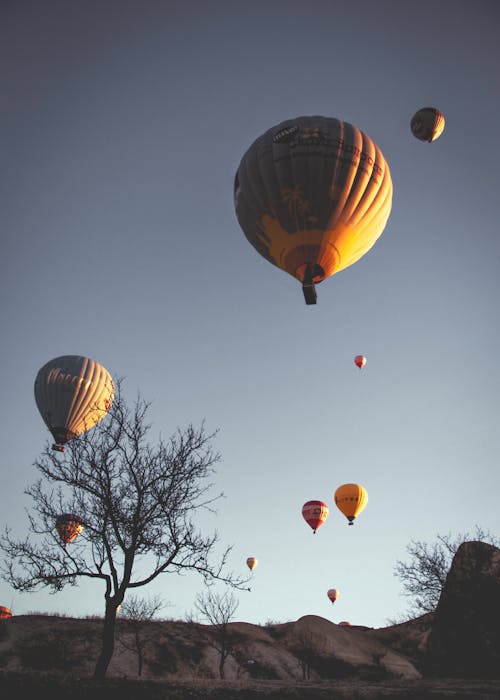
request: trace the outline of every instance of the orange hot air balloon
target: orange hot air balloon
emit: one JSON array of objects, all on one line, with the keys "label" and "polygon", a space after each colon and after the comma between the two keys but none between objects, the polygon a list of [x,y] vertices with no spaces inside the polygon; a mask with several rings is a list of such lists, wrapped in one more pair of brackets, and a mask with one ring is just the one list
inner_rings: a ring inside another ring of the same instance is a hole
[{"label": "orange hot air balloon", "polygon": [[59,515],[56,521],[56,528],[61,540],[65,545],[75,540],[82,531],[83,531],[84,527],[82,520],[77,515],[69,513]]},{"label": "orange hot air balloon", "polygon": [[350,622],[348,621],[342,621],[338,623],[340,627],[341,626],[352,626]]},{"label": "orange hot air balloon", "polygon": [[445,117],[437,108],[427,107],[419,110],[414,114],[411,120],[410,125],[412,133],[418,140],[430,142],[435,141],[443,132],[445,125]]},{"label": "orange hot air balloon", "polygon": [[327,591],[327,595],[332,604],[339,598],[339,590],[337,589],[330,589]]},{"label": "orange hot air balloon", "polygon": [[313,530],[314,535],[317,529],[325,522],[329,514],[329,509],[326,503],[319,500],[312,500],[305,503],[302,508],[302,515],[303,517]]},{"label": "orange hot air balloon", "polygon": [[248,568],[252,571],[255,569],[258,564],[258,559],[255,557],[248,557],[246,561]]},{"label": "orange hot air balloon", "polygon": [[35,401],[44,421],[55,439],[53,449],[64,452],[64,445],[72,439],[88,430],[105,417],[112,405],[114,397],[114,385],[111,377],[105,368],[90,358],[75,355],[59,356],[48,362],[39,370],[34,384]]},{"label": "orange hot air balloon", "polygon": [[358,368],[363,368],[366,364],[366,357],[362,355],[356,355],[354,359],[354,361]]},{"label": "orange hot air balloon", "polygon": [[367,492],[363,486],[356,484],[344,484],[336,489],[334,496],[335,503],[341,512],[345,515],[349,522],[349,525],[352,525],[354,520],[362,511],[366,507],[368,500],[368,496]]},{"label": "orange hot air balloon", "polygon": [[0,619],[7,619],[11,617],[12,617],[12,613],[10,609],[8,607],[0,606]]},{"label": "orange hot air balloon", "polygon": [[236,217],[247,239],[260,255],[301,282],[306,304],[316,304],[316,284],[353,264],[369,251],[383,232],[391,210],[393,186],[388,165],[379,148],[370,137],[352,124],[334,118],[319,116],[303,116],[281,122],[256,139],[243,156],[235,177],[234,198]]}]

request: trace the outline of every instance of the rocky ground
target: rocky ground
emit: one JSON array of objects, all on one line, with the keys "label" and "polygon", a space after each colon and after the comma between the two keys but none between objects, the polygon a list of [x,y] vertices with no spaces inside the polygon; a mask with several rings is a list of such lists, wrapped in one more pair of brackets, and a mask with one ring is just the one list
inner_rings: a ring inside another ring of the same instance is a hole
[{"label": "rocky ground", "polygon": [[343,698],[443,698],[500,699],[500,550],[484,543],[472,542],[462,545],[455,556],[435,612],[400,624],[378,629],[338,625],[321,617],[308,615],[291,622],[261,626],[243,622],[229,623],[226,641],[230,651],[224,665],[225,680],[219,678],[220,655],[217,628],[193,622],[116,620],[115,650],[104,685],[93,682],[92,675],[101,645],[102,618],[80,619],[41,615],[14,616],[0,622],[0,697],[12,699],[40,696],[58,700],[110,700],[126,698],[133,700],[231,700],[306,698],[311,700]]},{"label": "rocky ground", "polygon": [[267,698],[275,700],[303,699],[308,700],[326,700],[394,698],[446,698],[478,700],[498,700],[500,696],[500,681],[487,681],[450,679],[390,680],[378,682],[363,681],[359,679],[289,682],[278,680],[220,681],[204,679],[198,680],[170,682],[110,679],[104,683],[97,683],[89,679],[64,678],[51,674],[0,672],[0,691],[3,698],[49,697],[53,700],[90,700],[162,700],[263,700]]}]

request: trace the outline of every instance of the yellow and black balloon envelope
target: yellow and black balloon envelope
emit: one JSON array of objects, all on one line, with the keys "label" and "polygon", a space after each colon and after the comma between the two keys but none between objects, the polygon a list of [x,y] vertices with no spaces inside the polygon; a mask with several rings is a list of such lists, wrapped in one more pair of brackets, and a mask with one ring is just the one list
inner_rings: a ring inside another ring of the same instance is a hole
[{"label": "yellow and black balloon envelope", "polygon": [[302,283],[306,304],[316,303],[315,284],[353,264],[369,251],[383,232],[391,210],[393,187],[389,167],[380,149],[368,135],[350,123],[335,118],[319,116],[303,116],[285,121],[271,128],[255,140],[243,156],[235,177],[234,198],[237,219],[248,240],[265,259],[296,278]]}]

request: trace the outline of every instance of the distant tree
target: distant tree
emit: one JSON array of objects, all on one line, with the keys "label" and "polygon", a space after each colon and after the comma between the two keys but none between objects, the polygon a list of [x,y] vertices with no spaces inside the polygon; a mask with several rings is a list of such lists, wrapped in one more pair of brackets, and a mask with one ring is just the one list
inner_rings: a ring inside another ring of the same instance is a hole
[{"label": "distant tree", "polygon": [[459,534],[454,537],[450,534],[438,534],[435,542],[431,543],[416,540],[412,540],[406,549],[410,557],[409,562],[397,561],[395,566],[394,573],[403,583],[404,595],[410,598],[411,602],[408,612],[409,616],[433,612],[436,608],[454,556],[457,550],[462,543],[472,540],[486,542],[498,547],[499,540],[476,525],[473,535],[467,532]]},{"label": "distant tree", "polygon": [[[118,634],[118,640],[122,647],[136,653],[137,657],[137,675],[141,677],[143,668],[144,658],[146,645],[154,636],[150,628],[147,624],[151,622],[157,614],[165,605],[159,596],[147,599],[141,598],[135,595],[130,595],[125,598],[120,610],[120,617],[127,621],[128,624],[123,626],[123,634]],[[131,632],[131,640],[125,633]]]},{"label": "distant tree", "polygon": [[318,647],[317,638],[310,630],[300,629],[295,636],[292,651],[298,659],[302,670],[302,680],[309,680],[311,676],[311,669],[315,659],[318,654]]},{"label": "distant tree", "polygon": [[228,591],[221,593],[206,591],[208,592],[198,594],[195,603],[195,607],[198,611],[214,628],[214,636],[209,638],[209,643],[216,649],[219,654],[219,675],[222,680],[225,676],[224,668],[226,660],[232,650],[232,645],[228,630],[228,625],[234,616],[239,604],[233,593]]},{"label": "distant tree", "polygon": [[[122,604],[127,590],[144,586],[166,572],[197,571],[208,581],[218,579],[238,589],[247,581],[226,570],[231,545],[219,554],[216,564],[211,559],[219,539],[218,533],[201,534],[191,518],[202,509],[213,510],[214,504],[222,495],[211,496],[213,468],[221,457],[213,451],[212,441],[216,433],[206,434],[204,425],[177,430],[166,443],[162,438],[153,447],[149,442],[148,403],[139,395],[130,408],[124,400],[121,380],[117,380],[114,403],[106,418],[87,432],[69,442],[64,453],[56,452],[48,445],[34,465],[42,477],[24,492],[33,499],[33,511],[29,513],[30,533],[24,540],[13,539],[9,527],[0,539],[0,547],[6,556],[0,573],[16,590],[27,592],[46,586],[57,592],[67,584],[75,585],[80,577],[104,582],[105,611],[101,650],[95,666],[94,678],[103,679],[113,655],[117,606]],[[85,528],[73,543],[63,544],[53,527],[57,516],[67,512],[79,514]]]}]

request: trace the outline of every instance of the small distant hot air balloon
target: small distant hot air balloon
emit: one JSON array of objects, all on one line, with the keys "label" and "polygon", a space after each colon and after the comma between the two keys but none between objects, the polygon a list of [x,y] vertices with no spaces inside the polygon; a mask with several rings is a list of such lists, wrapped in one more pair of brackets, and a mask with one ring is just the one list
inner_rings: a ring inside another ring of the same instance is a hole
[{"label": "small distant hot air balloon", "polygon": [[444,116],[437,108],[427,107],[418,110],[412,117],[410,125],[412,133],[418,140],[430,142],[435,141],[443,132],[445,125],[445,120]]},{"label": "small distant hot air balloon", "polygon": [[59,356],[48,362],[39,370],[34,384],[35,400],[44,421],[55,439],[53,450],[64,451],[64,445],[72,439],[85,432],[102,420],[110,409],[114,398],[114,385],[111,377],[105,368],[90,358],[75,355]]},{"label": "small distant hot air balloon", "polygon": [[301,282],[306,304],[316,304],[316,284],[355,263],[370,250],[382,233],[391,211],[392,195],[392,181],[388,165],[380,149],[368,135],[352,124],[335,118],[320,116],[302,116],[284,121],[274,126],[257,138],[242,157],[234,182],[234,200],[237,219],[247,239],[260,255]]},{"label": "small distant hot air balloon", "polygon": [[255,569],[258,564],[258,559],[255,557],[248,557],[246,561],[248,568],[252,571]]},{"label": "small distant hot air balloon", "polygon": [[366,507],[368,500],[368,496],[367,492],[363,486],[356,484],[344,484],[336,489],[334,496],[334,500],[336,505],[349,521],[349,525],[352,525],[354,520],[362,511]]},{"label": "small distant hot air balloon", "polygon": [[313,530],[314,535],[317,529],[325,522],[329,514],[329,508],[326,503],[319,500],[312,500],[305,503],[302,508],[302,515],[303,517]]},{"label": "small distant hot air balloon", "polygon": [[341,626],[351,626],[351,623],[348,621],[342,621],[338,623],[340,627]]},{"label": "small distant hot air balloon", "polygon": [[61,540],[65,545],[75,540],[82,531],[83,531],[84,527],[83,523],[79,516],[71,513],[66,513],[58,516],[55,526]]},{"label": "small distant hot air balloon", "polygon": [[339,590],[337,589],[330,589],[327,591],[327,595],[332,604],[339,598]]},{"label": "small distant hot air balloon", "polygon": [[12,613],[10,609],[8,607],[0,606],[0,619],[6,619],[12,617]]},{"label": "small distant hot air balloon", "polygon": [[356,355],[354,359],[355,364],[356,364],[359,369],[363,368],[366,364],[366,357],[362,355]]}]

